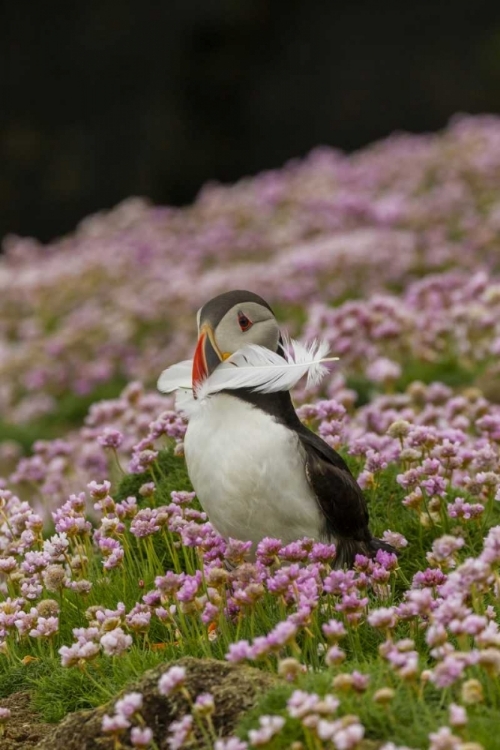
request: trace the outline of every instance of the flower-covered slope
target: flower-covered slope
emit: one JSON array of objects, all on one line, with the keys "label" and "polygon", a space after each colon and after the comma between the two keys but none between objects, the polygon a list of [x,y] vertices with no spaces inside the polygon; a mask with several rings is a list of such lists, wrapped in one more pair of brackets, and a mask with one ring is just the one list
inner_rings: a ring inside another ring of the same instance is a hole
[{"label": "flower-covered slope", "polygon": [[[193,341],[192,315],[212,295],[234,287],[256,289],[296,324],[308,317],[312,331],[330,319],[326,307],[352,297],[364,301],[374,292],[395,293],[408,288],[398,315],[392,314],[399,298],[373,303],[365,312],[388,327],[372,324],[374,339],[412,335],[415,325],[421,329],[416,341],[406,341],[406,347],[418,345],[417,354],[437,355],[450,328],[469,328],[498,348],[498,291],[486,296],[467,281],[470,274],[483,268],[488,280],[499,270],[498,235],[500,228],[500,122],[493,117],[459,119],[439,136],[395,136],[349,157],[331,149],[321,148],[302,161],[292,161],[281,170],[265,173],[231,187],[208,185],[190,209],[157,208],[135,199],[83,221],[74,234],[44,247],[33,240],[6,238],[0,270],[0,404],[3,421],[28,421],[58,408],[58,400],[67,392],[85,394],[113,378],[151,383],[165,364],[185,357]],[[356,308],[347,308],[340,315],[342,328],[332,340],[346,354],[352,329],[358,324]],[[410,285],[428,272],[456,269],[450,276],[437,277],[430,288]],[[457,348],[472,332],[458,330]],[[428,325],[433,310],[437,313],[430,331]]]},{"label": "flower-covered slope", "polygon": [[[92,404],[84,421],[52,440],[41,434],[28,455],[18,456],[12,443],[0,449],[5,472],[0,493],[0,694],[29,679],[39,704],[53,720],[80,706],[101,704],[148,666],[190,654],[252,664],[277,674],[282,686],[266,695],[235,737],[216,737],[218,707],[210,694],[186,695],[185,675],[178,666],[164,674],[156,690],[163,701],[181,694],[189,710],[162,735],[143,723],[143,696],[134,692],[118,700],[102,724],[102,746],[182,748],[191,740],[222,750],[262,747],[355,748],[367,737],[387,745],[472,750],[500,747],[494,731],[499,708],[500,408],[477,387],[497,377],[500,340],[500,120],[465,117],[437,136],[396,136],[350,157],[322,148],[301,161],[228,187],[207,186],[192,207],[180,210],[154,208],[135,200],[84,221],[74,234],[47,247],[9,237],[0,269],[1,403],[4,423],[35,423],[45,413],[58,420],[65,397],[92,395],[100,384],[112,384],[117,397]],[[335,545],[304,540],[283,547],[279,540],[263,539],[255,562],[245,561],[247,544],[218,537],[190,490],[181,450],[186,427],[171,400],[151,390],[161,370],[194,351],[196,309],[215,293],[238,287],[250,288],[269,299],[285,329],[307,339],[325,337],[339,360],[321,386],[293,393],[300,417],[346,457],[368,497],[373,531],[399,549],[399,557],[379,552],[375,560],[358,557],[353,571],[335,570]],[[9,716],[0,707],[0,733]]]}]

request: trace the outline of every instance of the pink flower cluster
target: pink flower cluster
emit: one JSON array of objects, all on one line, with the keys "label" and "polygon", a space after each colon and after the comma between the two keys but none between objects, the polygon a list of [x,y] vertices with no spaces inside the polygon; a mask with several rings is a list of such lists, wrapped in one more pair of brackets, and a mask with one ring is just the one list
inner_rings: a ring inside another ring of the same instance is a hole
[{"label": "pink flower cluster", "polygon": [[[338,389],[334,398],[305,405],[299,408],[299,415],[314,426],[327,442],[336,448],[348,444],[350,454],[357,457],[362,463],[358,481],[365,490],[376,488],[378,479],[389,465],[397,465],[400,470],[396,480],[405,492],[402,502],[410,511],[415,512],[423,526],[442,525],[444,529],[465,527],[469,524],[480,524],[484,530],[484,518],[489,516],[500,496],[500,407],[489,403],[477,389],[471,388],[458,395],[442,383],[423,384],[415,381],[402,393],[375,396],[367,405],[348,415],[340,400],[348,404],[349,394]],[[455,495],[458,488],[467,498]]]},{"label": "pink flower cluster", "polygon": [[[184,358],[192,348],[194,313],[203,301],[226,289],[251,287],[279,305],[308,307],[307,331],[325,330],[336,352],[354,365],[380,358],[370,369],[375,381],[394,378],[408,355],[438,358],[443,344],[452,345],[460,358],[494,356],[499,351],[498,284],[492,283],[491,271],[496,268],[500,209],[495,198],[500,172],[500,123],[494,117],[466,117],[455,120],[440,136],[393,136],[350,157],[327,147],[315,150],[306,158],[231,186],[207,185],[189,210],[153,207],[138,199],[129,199],[113,210],[84,219],[74,234],[44,247],[32,239],[5,238],[1,265],[0,332],[2,351],[0,405],[3,418],[19,424],[57,410],[59,399],[67,393],[86,394],[113,379],[142,381],[151,385],[165,365]],[[326,305],[350,296],[365,299],[375,291],[382,294],[368,303],[347,303],[335,311]],[[392,288],[408,287],[401,300],[386,293]],[[424,273],[436,273],[432,280],[414,281]]]},{"label": "pink flower cluster", "polygon": [[[133,748],[152,748],[153,732],[151,728],[145,725],[141,712],[143,705],[143,697],[141,693],[135,692],[131,692],[126,694],[115,703],[113,715],[104,714],[102,721],[102,729],[103,733],[113,736],[117,740],[126,730],[130,729],[130,742]],[[138,723],[134,726],[132,725],[134,721]]]}]

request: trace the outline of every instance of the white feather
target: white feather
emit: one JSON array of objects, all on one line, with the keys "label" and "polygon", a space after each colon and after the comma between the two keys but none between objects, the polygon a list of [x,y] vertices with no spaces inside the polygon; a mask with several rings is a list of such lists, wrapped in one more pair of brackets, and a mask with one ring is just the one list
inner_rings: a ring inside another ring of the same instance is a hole
[{"label": "white feather", "polygon": [[315,341],[308,346],[291,339],[284,339],[283,356],[261,346],[251,344],[241,348],[218,366],[196,391],[196,398],[193,393],[192,384],[192,360],[185,360],[164,370],[159,377],[157,386],[159,391],[165,393],[176,391],[176,408],[189,417],[204,398],[219,391],[246,388],[265,393],[291,390],[303,376],[307,374],[306,387],[318,384],[327,372],[324,362],[337,361],[337,357],[328,357],[328,343],[324,341]]},{"label": "white feather", "polygon": [[200,387],[196,395],[201,399],[211,394],[227,389],[250,388],[256,391],[267,393],[291,390],[303,376],[308,374],[307,385],[317,384],[327,372],[324,362],[333,360],[338,358],[325,358],[329,348],[326,342],[314,343],[308,347],[291,340],[284,348],[284,357],[259,345],[247,345],[236,352],[218,367]]},{"label": "white feather", "polygon": [[327,371],[323,363],[338,360],[338,358],[328,358],[329,346],[327,341],[323,340],[314,340],[308,347],[299,341],[291,339],[286,336],[283,337],[285,357],[289,363],[294,363],[308,366],[306,387],[316,386],[320,383]]},{"label": "white feather", "polygon": [[192,374],[193,360],[186,360],[173,365],[162,372],[157,382],[157,387],[160,392],[165,393],[169,393],[178,389],[192,389]]}]

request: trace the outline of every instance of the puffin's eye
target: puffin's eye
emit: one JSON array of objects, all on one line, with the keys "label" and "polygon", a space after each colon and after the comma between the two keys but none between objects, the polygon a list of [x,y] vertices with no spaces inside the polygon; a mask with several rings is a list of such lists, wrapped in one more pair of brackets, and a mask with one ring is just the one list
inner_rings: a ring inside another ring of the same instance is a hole
[{"label": "puffin's eye", "polygon": [[253,324],[251,320],[242,312],[240,312],[242,311],[238,312],[238,321],[240,328],[243,332],[247,331]]}]

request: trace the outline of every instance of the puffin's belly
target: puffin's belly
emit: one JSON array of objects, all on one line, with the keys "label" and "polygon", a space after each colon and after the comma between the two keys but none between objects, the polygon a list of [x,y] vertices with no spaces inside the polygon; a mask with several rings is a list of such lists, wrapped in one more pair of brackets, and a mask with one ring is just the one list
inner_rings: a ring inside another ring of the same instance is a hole
[{"label": "puffin's belly", "polygon": [[184,444],[188,472],[196,493],[212,524],[222,536],[252,541],[256,543],[266,536],[281,538],[285,543],[306,536],[318,539],[321,534],[322,520],[318,505],[307,482],[305,471],[305,454],[298,437],[292,430],[277,422],[269,415],[236,397],[225,394],[217,394],[206,399],[189,421]]}]

